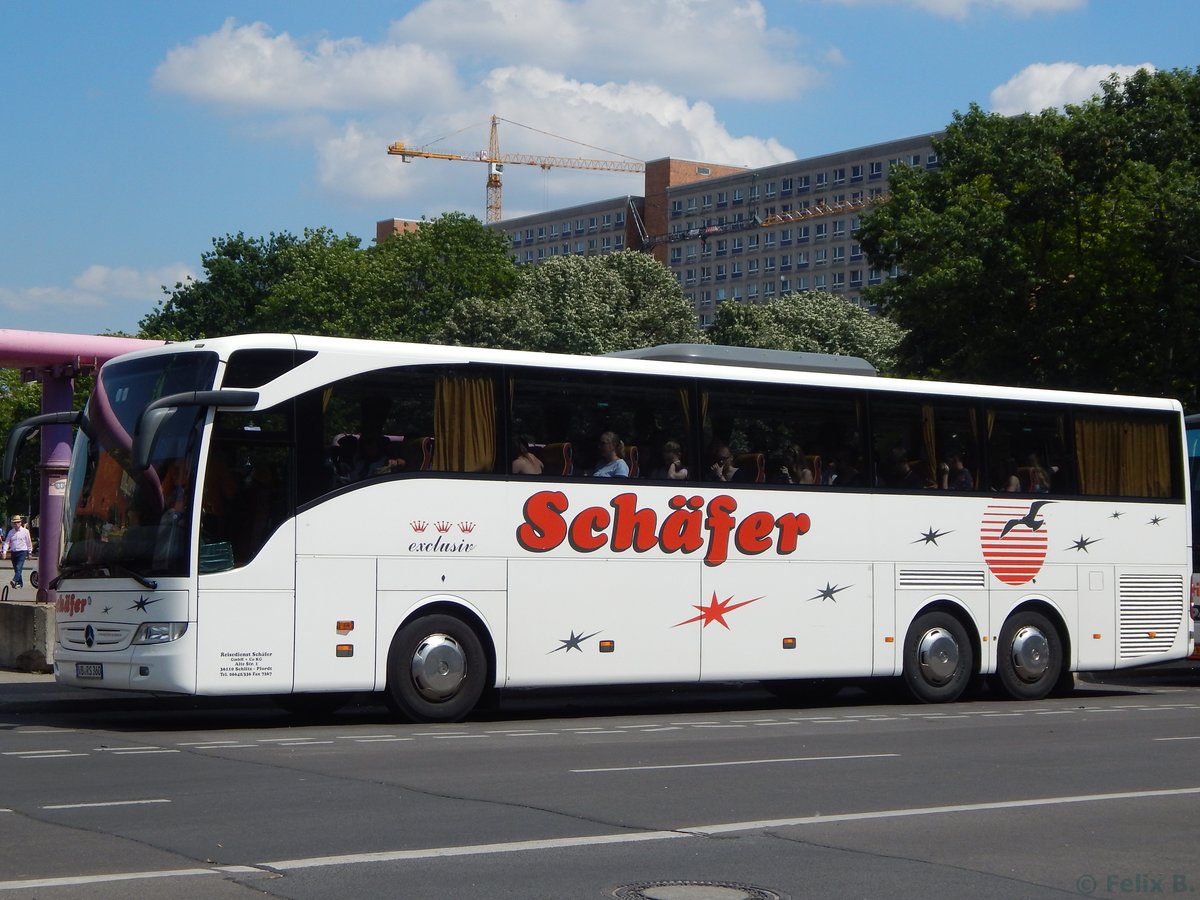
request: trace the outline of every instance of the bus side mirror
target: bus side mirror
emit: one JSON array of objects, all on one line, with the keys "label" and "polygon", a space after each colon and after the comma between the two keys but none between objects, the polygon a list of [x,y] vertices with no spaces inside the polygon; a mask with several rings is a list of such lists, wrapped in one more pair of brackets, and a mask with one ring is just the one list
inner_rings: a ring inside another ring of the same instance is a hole
[{"label": "bus side mirror", "polygon": [[20,448],[34,431],[45,425],[78,425],[82,418],[82,410],[48,413],[28,418],[14,425],[10,431],[3,458],[3,467],[0,471],[0,482],[6,487],[12,484],[15,472],[15,457]]},{"label": "bus side mirror", "polygon": [[141,472],[149,468],[155,442],[162,425],[179,407],[193,406],[246,408],[257,405],[260,394],[256,391],[226,390],[212,390],[179,393],[159,398],[147,405],[139,417],[133,434],[132,462],[134,471]]}]

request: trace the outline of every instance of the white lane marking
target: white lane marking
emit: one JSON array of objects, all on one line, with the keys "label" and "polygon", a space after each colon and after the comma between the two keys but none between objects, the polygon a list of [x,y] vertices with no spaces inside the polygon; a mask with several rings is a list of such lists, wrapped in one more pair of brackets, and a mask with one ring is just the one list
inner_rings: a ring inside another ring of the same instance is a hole
[{"label": "white lane marking", "polygon": [[155,804],[170,803],[170,799],[160,798],[150,799],[82,803],[47,805],[40,807],[45,810],[77,809]]},{"label": "white lane marking", "polygon": [[153,751],[163,749],[156,745],[149,745],[147,746],[117,747],[106,747],[94,748],[96,752],[123,752],[146,751]]},{"label": "white lane marking", "polygon": [[481,734],[446,734],[442,735],[433,735],[434,739],[444,740],[467,739],[487,738],[489,735]]},{"label": "white lane marking", "polygon": [[1200,786],[1165,790],[1042,798],[969,805],[886,810],[837,815],[800,817],[789,819],[715,824],[670,831],[635,832],[611,835],[405,850],[294,859],[262,863],[257,867],[221,867],[73,876],[47,879],[0,882],[0,891],[116,882],[143,879],[184,877],[241,872],[283,871],[330,866],[548,850],[664,840],[794,825],[822,824],[962,812],[989,811],[1077,803],[1179,796],[1200,794]]},{"label": "white lane marking", "polygon": [[23,751],[5,752],[4,755],[13,756],[23,759],[56,759],[80,757],[85,757],[89,755],[88,753],[71,752],[64,749],[58,750],[45,750]]},{"label": "white lane marking", "polygon": [[872,754],[760,759],[684,764],[673,764],[621,767],[578,769],[568,770],[573,773],[596,773],[699,768],[802,762],[829,761],[899,757],[899,754],[890,753]]},{"label": "white lane marking", "polygon": [[281,742],[278,746],[290,747],[301,746],[326,745],[333,744],[334,740],[316,740],[303,739],[289,742]]},{"label": "white lane marking", "polygon": [[178,742],[176,746],[185,747],[214,747],[222,745],[229,745],[238,743],[234,740],[209,740],[211,741],[191,742]]},{"label": "white lane marking", "polygon": [[1179,736],[1177,737],[1166,737],[1154,738],[1155,741],[1177,741],[1200,740],[1200,736]]},{"label": "white lane marking", "polygon": [[827,824],[841,822],[910,817],[951,813],[988,811],[1134,799],[1145,799],[1200,794],[1200,787],[1041,798],[971,804],[886,810],[845,814],[824,815],[699,826],[679,829],[684,832],[708,835],[794,826]]},{"label": "white lane marking", "polygon": [[171,749],[160,748],[156,749],[120,750],[109,751],[114,755],[137,755],[160,754],[173,754],[183,752],[177,749]]},{"label": "white lane marking", "polygon": [[407,850],[390,851],[276,861],[261,864],[264,868],[281,871],[328,866],[380,862],[414,860],[460,856],[506,853],[642,842],[685,838],[691,835],[674,831],[653,831],[583,837],[539,840]]},{"label": "white lane marking", "polygon": [[370,743],[371,742],[400,742],[413,740],[413,738],[403,737],[367,737],[354,739],[358,742]]},{"label": "white lane marking", "polygon": [[[510,733],[505,736],[512,737],[552,736],[560,736],[561,732],[521,732],[519,733]],[[625,732],[593,732],[602,734],[607,733],[619,733],[623,734]]]}]

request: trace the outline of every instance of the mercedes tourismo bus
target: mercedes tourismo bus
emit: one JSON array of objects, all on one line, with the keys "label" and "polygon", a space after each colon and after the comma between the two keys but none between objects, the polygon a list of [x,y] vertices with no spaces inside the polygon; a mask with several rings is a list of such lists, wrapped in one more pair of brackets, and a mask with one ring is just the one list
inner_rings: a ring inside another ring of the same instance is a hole
[{"label": "mercedes tourismo bus", "polygon": [[467,715],[486,692],[501,688],[761,680],[781,689],[817,680],[899,676],[920,702],[951,701],[982,674],[1014,698],[1037,699],[1068,685],[1073,671],[1108,670],[1184,657],[1191,652],[1189,495],[1182,410],[1172,401],[878,378],[867,364],[830,357],[797,365],[770,352],[682,346],[597,358],[280,335],[257,335],[181,343],[125,355],[104,365],[79,424],[67,485],[57,603],[56,677],[71,685],[195,695],[271,694],[294,698],[378,691],[412,721],[452,721]]}]

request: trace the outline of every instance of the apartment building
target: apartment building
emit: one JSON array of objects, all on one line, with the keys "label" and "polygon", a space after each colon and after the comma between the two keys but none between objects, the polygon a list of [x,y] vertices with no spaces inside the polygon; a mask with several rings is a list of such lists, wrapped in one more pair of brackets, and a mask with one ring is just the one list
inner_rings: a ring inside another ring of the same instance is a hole
[{"label": "apartment building", "polygon": [[505,220],[488,226],[508,235],[516,264],[535,265],[557,255],[593,255],[632,249],[649,252],[672,272],[696,311],[698,325],[711,324],[717,306],[725,302],[762,303],[787,292],[826,289],[861,304],[863,289],[895,274],[872,268],[855,237],[863,212],[887,196],[889,170],[898,165],[937,168],[932,142],[940,132],[754,169],[671,158],[646,163],[645,195],[618,197]]}]

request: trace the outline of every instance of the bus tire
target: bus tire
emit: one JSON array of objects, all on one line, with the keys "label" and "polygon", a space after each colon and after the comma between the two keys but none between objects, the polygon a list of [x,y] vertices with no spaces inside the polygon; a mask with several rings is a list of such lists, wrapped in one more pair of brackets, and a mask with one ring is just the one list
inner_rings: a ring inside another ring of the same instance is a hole
[{"label": "bus tire", "polygon": [[903,680],[913,699],[923,703],[952,702],[961,696],[971,682],[974,672],[974,649],[966,629],[956,617],[946,612],[935,610],[923,614],[913,621],[906,635],[903,651]]},{"label": "bus tire", "polygon": [[997,680],[1001,688],[1010,698],[1018,700],[1041,700],[1063,684],[1064,661],[1062,640],[1057,630],[1045,616],[1033,611],[1018,611],[1009,617],[1002,627],[997,652]]},{"label": "bus tire", "polygon": [[462,720],[474,709],[483,693],[488,669],[486,655],[477,633],[462,620],[452,615],[437,614],[417,618],[398,630],[391,644],[387,667],[387,699],[392,707],[411,722],[454,722]]}]

